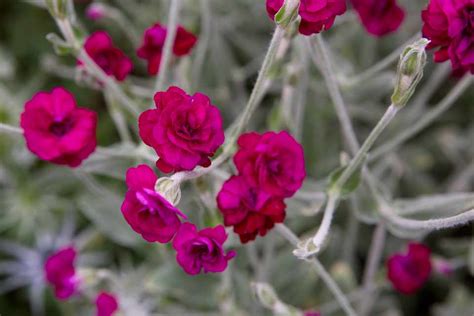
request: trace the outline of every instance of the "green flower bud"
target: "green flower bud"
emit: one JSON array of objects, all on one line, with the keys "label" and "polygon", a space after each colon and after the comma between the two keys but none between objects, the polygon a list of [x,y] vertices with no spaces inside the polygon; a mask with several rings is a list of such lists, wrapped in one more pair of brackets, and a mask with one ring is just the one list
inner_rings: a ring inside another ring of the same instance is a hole
[{"label": "green flower bud", "polygon": [[155,185],[155,191],[162,195],[165,199],[169,201],[171,204],[176,205],[178,204],[181,198],[181,191],[179,183],[171,178],[167,177],[163,177],[158,179]]},{"label": "green flower bud", "polygon": [[300,0],[285,0],[284,4],[282,6],[275,16],[275,21],[276,23],[284,28],[287,28],[298,16],[298,9],[300,4]]},{"label": "green flower bud", "polygon": [[423,72],[427,58],[425,49],[430,40],[422,38],[413,44],[406,47],[402,53],[398,65],[397,77],[394,92],[392,96],[392,103],[399,108],[405,106],[413,94],[418,84],[423,76]]}]

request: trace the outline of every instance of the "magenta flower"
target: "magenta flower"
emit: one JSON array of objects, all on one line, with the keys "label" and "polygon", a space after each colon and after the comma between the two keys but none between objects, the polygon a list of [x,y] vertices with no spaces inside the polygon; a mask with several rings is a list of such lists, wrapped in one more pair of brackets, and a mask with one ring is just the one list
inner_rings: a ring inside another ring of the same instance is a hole
[{"label": "magenta flower", "polygon": [[434,57],[435,62],[443,62],[449,59],[455,74],[462,74],[468,72],[474,74],[474,0],[430,0],[428,6],[422,13],[422,19],[424,23],[422,31],[424,37],[431,41],[427,48],[439,48]]},{"label": "magenta flower", "polygon": [[[119,81],[123,81],[131,71],[133,67],[132,61],[119,49],[115,47],[109,34],[104,31],[97,31],[89,36],[84,43],[84,48],[87,53],[107,75],[115,77]],[[83,64],[80,60],[78,64]]]},{"label": "magenta flower", "polygon": [[44,267],[46,281],[54,287],[55,296],[61,300],[65,300],[77,293],[79,282],[75,269],[76,250],[72,247],[68,247],[58,251],[46,259]]},{"label": "magenta flower", "polygon": [[105,15],[105,8],[99,3],[91,3],[87,8],[85,14],[87,18],[94,21],[102,19]]},{"label": "magenta flower", "polygon": [[[162,53],[166,37],[167,31],[166,27],[162,26],[158,22],[145,31],[142,46],[137,51],[137,56],[148,61],[148,72],[151,76],[157,74],[159,71]],[[173,54],[176,56],[183,56],[189,54],[192,49],[195,45],[197,41],[197,37],[188,31],[183,26],[178,26],[174,44],[173,47]]]},{"label": "magenta flower", "polygon": [[[301,20],[299,28],[299,32],[304,35],[311,35],[331,28],[335,20],[336,16],[344,14],[346,10],[345,0],[301,0],[299,8],[299,13]],[[266,5],[268,15],[273,20],[275,15],[280,9],[284,2],[283,0],[267,0]]]},{"label": "magenta flower", "polygon": [[396,0],[351,0],[352,5],[357,12],[361,21],[368,33],[380,37],[396,31],[402,23],[405,17],[405,11],[397,4]]},{"label": "magenta flower", "polygon": [[301,22],[299,28],[299,32],[304,35],[311,35],[331,28],[335,20],[336,16],[344,14],[346,10],[346,5],[345,0],[301,0],[299,10],[299,14],[301,17]]},{"label": "magenta flower", "polygon": [[431,265],[430,256],[431,252],[429,248],[422,244],[416,243],[410,243],[408,246],[408,252],[405,254],[396,253],[389,258],[387,264],[387,273],[388,277],[395,289],[404,294],[412,294],[422,287],[423,285],[428,279],[431,273]]},{"label": "magenta flower", "polygon": [[173,171],[192,170],[198,165],[206,167],[211,163],[209,157],[213,156],[215,152],[224,141],[224,135],[221,116],[219,111],[204,94],[197,93],[192,96],[188,95],[178,87],[171,87],[165,92],[157,92],[154,98],[156,109],[148,110],[142,113],[139,118],[139,128],[140,136],[145,143],[154,148],[158,155],[157,167],[163,172],[168,173]]},{"label": "magenta flower", "polygon": [[177,252],[176,259],[187,274],[194,275],[199,274],[203,269],[205,273],[210,272],[222,272],[227,268],[228,262],[236,255],[235,251],[230,251],[224,254],[223,245],[228,237],[222,224],[212,228],[206,228],[198,231],[195,225],[190,223],[182,224],[173,241],[173,247]]},{"label": "magenta flower", "polygon": [[239,137],[238,141],[239,149],[234,157],[234,162],[240,174],[245,177],[251,186],[258,187],[266,191],[271,195],[287,198],[292,196],[301,186],[306,175],[303,149],[301,145],[297,143],[291,135],[285,131],[277,133],[273,132],[267,132],[261,135],[254,132],[244,134]]},{"label": "magenta flower", "polygon": [[109,293],[105,292],[102,292],[97,295],[95,303],[96,305],[96,316],[113,316],[116,312],[118,309],[118,304],[117,300],[115,296]]},{"label": "magenta flower", "polygon": [[246,243],[256,238],[257,234],[263,236],[273,227],[275,223],[280,223],[284,221],[286,213],[285,212],[286,205],[281,197],[273,196],[262,190],[260,186],[251,186],[243,176],[233,176],[225,182],[217,196],[217,201],[218,207],[223,215],[225,226],[234,226],[234,232],[238,234],[242,243]]},{"label": "magenta flower", "polygon": [[135,168],[128,168],[126,176],[126,182],[128,189],[124,200],[120,209],[126,220],[133,230],[141,235],[147,242],[154,242],[167,243],[172,239],[181,224],[179,216],[185,219],[188,218],[183,213],[153,189],[158,178],[149,166],[145,165],[140,165]]},{"label": "magenta flower", "polygon": [[320,316],[322,315],[318,312],[310,310],[306,311],[303,314],[303,316]]},{"label": "magenta flower", "polygon": [[25,140],[29,150],[43,160],[62,165],[67,165],[71,167],[76,167],[94,151],[96,147],[96,134],[97,116],[95,112],[84,108],[78,108],[72,94],[63,88],[54,88],[51,93],[43,92],[39,92],[34,95],[32,99],[26,102],[25,107],[20,119],[20,125],[23,130]]}]

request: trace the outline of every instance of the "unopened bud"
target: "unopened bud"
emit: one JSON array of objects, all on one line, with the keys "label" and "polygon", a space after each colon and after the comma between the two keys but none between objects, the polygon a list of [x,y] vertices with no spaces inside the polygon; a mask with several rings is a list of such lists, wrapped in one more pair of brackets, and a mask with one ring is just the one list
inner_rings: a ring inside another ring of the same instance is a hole
[{"label": "unopened bud", "polygon": [[423,72],[427,58],[425,49],[429,42],[429,40],[422,38],[413,44],[406,47],[401,55],[398,65],[397,77],[394,92],[392,96],[392,103],[399,108],[405,106],[413,94],[418,84],[423,76]]},{"label": "unopened bud", "polygon": [[94,21],[102,19],[106,14],[107,9],[105,5],[101,3],[91,3],[87,8],[85,13],[87,18]]},{"label": "unopened bud", "polygon": [[179,202],[181,198],[181,191],[179,183],[173,179],[168,177],[164,177],[158,179],[155,185],[155,191],[161,195],[173,205],[177,205]]},{"label": "unopened bud", "polygon": [[294,21],[295,21],[298,16],[298,9],[300,4],[300,0],[285,0],[284,4],[282,6],[275,16],[275,21],[276,23],[284,28],[286,28]]}]

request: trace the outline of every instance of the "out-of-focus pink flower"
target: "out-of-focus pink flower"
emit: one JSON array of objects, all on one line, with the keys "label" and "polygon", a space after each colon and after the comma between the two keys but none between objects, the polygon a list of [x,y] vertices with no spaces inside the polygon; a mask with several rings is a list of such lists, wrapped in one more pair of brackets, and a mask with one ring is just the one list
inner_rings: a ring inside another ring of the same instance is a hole
[{"label": "out-of-focus pink flower", "polygon": [[[346,5],[345,0],[301,0],[299,8],[299,13],[301,20],[299,28],[299,32],[304,35],[311,35],[331,28],[335,20],[336,16],[344,14],[346,10]],[[266,5],[268,15],[273,20],[275,15],[280,9],[284,2],[283,0],[267,0]]]},{"label": "out-of-focus pink flower", "polygon": [[[131,71],[133,67],[132,61],[119,49],[114,46],[112,39],[108,33],[104,31],[97,31],[90,35],[86,40],[84,44],[84,48],[87,53],[106,74],[114,77],[119,81],[123,81]],[[79,59],[79,65],[83,64]]]},{"label": "out-of-focus pink flower", "polygon": [[438,273],[443,275],[447,277],[452,275],[455,269],[452,263],[447,260],[443,258],[437,258],[433,260],[433,269]]},{"label": "out-of-focus pink flower", "polygon": [[[148,73],[151,75],[156,75],[159,71],[162,53],[167,33],[167,28],[158,23],[157,23],[145,30],[142,46],[137,51],[137,56],[148,61]],[[197,37],[188,31],[183,26],[178,26],[174,44],[173,47],[173,54],[177,56],[183,56],[189,54],[192,49],[195,45],[197,41]]]},{"label": "out-of-focus pink flower", "polygon": [[320,316],[322,315],[318,312],[309,310],[310,311],[305,311],[303,315],[304,316]]},{"label": "out-of-focus pink flower", "polygon": [[267,192],[272,196],[287,197],[291,197],[301,186],[306,175],[303,149],[301,145],[297,143],[291,135],[285,131],[277,133],[273,132],[267,132],[261,135],[254,132],[244,134],[239,137],[238,141],[239,149],[234,158],[234,162],[240,174],[245,177],[251,186],[258,187]]},{"label": "out-of-focus pink flower", "polygon": [[49,257],[47,259],[44,266],[45,278],[54,288],[55,296],[61,300],[65,300],[77,293],[79,282],[75,269],[76,250],[72,247],[68,247],[58,251]]},{"label": "out-of-focus pink flower", "polygon": [[162,171],[168,173],[173,171],[192,170],[198,165],[205,167],[210,165],[210,158],[224,141],[224,135],[220,113],[217,107],[213,106],[208,97],[200,93],[190,96],[178,87],[171,87],[165,92],[157,92],[154,98],[156,109],[148,110],[142,113],[139,118],[139,128],[140,136],[145,143],[154,148],[158,155],[157,167]]},{"label": "out-of-focus pink flower", "polygon": [[197,231],[196,226],[190,223],[182,224],[173,241],[173,247],[177,252],[177,262],[181,265],[185,272],[191,275],[199,274],[203,270],[206,272],[223,272],[227,267],[228,261],[234,257],[236,253],[232,251],[225,253],[222,246],[228,237],[222,224],[212,228],[207,228]]},{"label": "out-of-focus pink flower", "polygon": [[96,316],[113,316],[116,312],[118,309],[118,303],[116,298],[113,294],[105,292],[102,292],[97,295],[95,303],[96,305]]},{"label": "out-of-focus pink flower", "polygon": [[126,195],[121,207],[121,211],[129,225],[147,241],[165,243],[169,242],[173,237],[181,224],[179,217],[187,218],[183,213],[153,189],[158,178],[149,166],[145,165],[140,165],[135,168],[128,168],[126,176],[126,181],[128,188]]},{"label": "out-of-focus pink flower", "polygon": [[428,48],[439,48],[435,55],[435,62],[443,62],[450,59],[454,73],[459,75],[468,72],[474,75],[474,0],[430,0],[427,7],[422,13],[422,19],[424,23],[422,31],[424,37],[430,40]]},{"label": "out-of-focus pink flower", "polygon": [[351,0],[352,5],[357,12],[367,32],[373,35],[380,37],[396,31],[402,23],[405,17],[405,11],[397,4],[396,0]]},{"label": "out-of-focus pink flower", "polygon": [[238,234],[242,244],[255,239],[257,235],[263,236],[277,223],[283,222],[286,214],[285,211],[286,206],[282,198],[273,196],[268,193],[258,186],[251,186],[243,176],[233,176],[225,182],[217,196],[217,204],[224,218],[224,224],[227,226],[233,226],[234,232]]},{"label": "out-of-focus pink flower", "polygon": [[94,21],[102,19],[105,15],[105,9],[103,5],[99,3],[91,3],[87,8],[85,13],[87,18]]},{"label": "out-of-focus pink flower", "polygon": [[412,294],[419,290],[428,279],[431,273],[431,269],[432,269],[430,257],[431,253],[430,249],[425,245],[417,243],[410,243],[408,246],[408,252],[405,254],[397,253],[393,255],[388,259],[387,266],[388,271],[387,272],[388,277],[395,289],[404,294]]},{"label": "out-of-focus pink flower", "polygon": [[94,151],[96,147],[96,134],[97,116],[95,112],[84,108],[78,108],[72,94],[63,88],[54,88],[51,93],[43,92],[39,92],[34,95],[32,99],[26,102],[24,112],[21,114],[20,125],[23,130],[28,149],[43,160],[62,165],[67,165],[72,167],[76,167]]}]

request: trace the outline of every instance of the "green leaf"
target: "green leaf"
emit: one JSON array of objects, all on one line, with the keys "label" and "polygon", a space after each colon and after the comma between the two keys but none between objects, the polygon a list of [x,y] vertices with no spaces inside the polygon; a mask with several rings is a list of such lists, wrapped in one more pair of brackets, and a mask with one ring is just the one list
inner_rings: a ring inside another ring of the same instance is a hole
[{"label": "green leaf", "polygon": [[341,188],[336,188],[336,184],[346,168],[345,166],[337,169],[330,174],[329,178],[328,191],[332,191],[335,190],[339,192],[341,198],[345,198],[358,188],[361,178],[361,168],[360,168],[350,176],[348,180],[343,184]]}]

